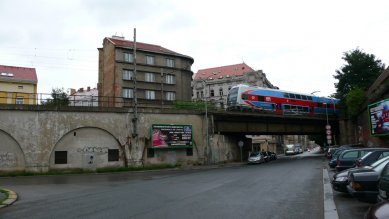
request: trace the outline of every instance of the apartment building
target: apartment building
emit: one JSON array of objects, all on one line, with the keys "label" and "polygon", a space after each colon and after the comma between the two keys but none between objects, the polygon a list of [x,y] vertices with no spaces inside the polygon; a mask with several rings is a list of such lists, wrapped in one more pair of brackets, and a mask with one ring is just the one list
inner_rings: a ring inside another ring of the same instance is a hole
[{"label": "apartment building", "polygon": [[261,70],[255,70],[246,64],[245,63],[241,63],[232,65],[202,69],[197,72],[192,83],[193,95],[192,99],[202,99],[206,98],[207,100],[219,105],[221,107],[225,107],[227,100],[228,91],[234,86],[240,84],[245,84],[255,86],[271,88],[278,88],[273,86],[267,78],[265,73]]},{"label": "apartment building", "polygon": [[112,36],[114,37],[106,37],[103,41],[103,48],[98,48],[99,54],[99,76],[98,87],[100,103],[103,106],[119,107],[132,106],[134,101],[135,93],[137,98],[137,102],[139,106],[162,107],[176,100],[191,100],[192,92],[190,88],[193,74],[191,67],[194,61],[192,57],[175,52],[158,45],[136,42],[136,57],[134,51],[134,42],[127,40],[123,37]]},{"label": "apartment building", "polygon": [[31,68],[11,66],[0,65],[0,104],[36,104],[37,100],[37,76],[35,68]]}]

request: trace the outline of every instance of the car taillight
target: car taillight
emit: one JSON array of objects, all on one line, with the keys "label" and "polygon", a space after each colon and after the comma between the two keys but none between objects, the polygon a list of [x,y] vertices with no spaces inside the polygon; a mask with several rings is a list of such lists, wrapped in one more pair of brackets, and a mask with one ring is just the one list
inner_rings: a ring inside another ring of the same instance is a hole
[{"label": "car taillight", "polygon": [[337,166],[340,167],[340,160],[338,158],[337,162]]}]

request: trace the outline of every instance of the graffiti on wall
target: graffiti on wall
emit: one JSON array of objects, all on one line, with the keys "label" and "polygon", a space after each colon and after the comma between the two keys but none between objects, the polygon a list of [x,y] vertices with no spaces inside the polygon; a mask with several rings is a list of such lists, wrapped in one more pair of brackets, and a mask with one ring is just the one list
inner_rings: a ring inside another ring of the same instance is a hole
[{"label": "graffiti on wall", "polygon": [[15,155],[13,153],[7,152],[0,152],[0,167],[11,167],[15,165],[16,161]]},{"label": "graffiti on wall", "polygon": [[106,154],[108,153],[108,149],[110,148],[106,147],[94,147],[84,146],[83,148],[79,148],[78,147],[77,152],[84,154],[87,153],[102,154]]}]

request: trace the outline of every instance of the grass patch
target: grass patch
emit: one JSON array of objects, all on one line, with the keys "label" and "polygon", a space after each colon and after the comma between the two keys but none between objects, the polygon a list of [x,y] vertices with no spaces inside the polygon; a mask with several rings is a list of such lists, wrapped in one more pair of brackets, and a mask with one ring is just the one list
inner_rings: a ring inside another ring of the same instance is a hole
[{"label": "grass patch", "polygon": [[136,167],[135,166],[131,167],[110,167],[98,168],[95,170],[88,170],[79,168],[69,169],[54,169],[47,172],[39,173],[41,172],[27,172],[23,171],[13,172],[0,172],[0,177],[6,177],[29,176],[42,176],[57,175],[80,174],[98,173],[121,172],[137,171],[152,170],[156,170],[174,168],[178,167],[181,165],[163,164],[157,164],[153,165],[148,165]]},{"label": "grass patch", "polygon": [[9,195],[10,194],[6,191],[2,189],[0,189],[0,193],[3,193],[6,197],[2,200],[0,200],[0,204],[2,204],[4,200],[8,199]]},{"label": "grass patch", "polygon": [[135,167],[137,166],[129,167],[109,167],[99,168],[95,171],[98,173],[115,172],[122,172],[135,171],[154,170],[167,169],[171,168],[175,168],[179,166],[180,165],[164,164],[157,164],[153,165],[149,165],[141,166]]}]

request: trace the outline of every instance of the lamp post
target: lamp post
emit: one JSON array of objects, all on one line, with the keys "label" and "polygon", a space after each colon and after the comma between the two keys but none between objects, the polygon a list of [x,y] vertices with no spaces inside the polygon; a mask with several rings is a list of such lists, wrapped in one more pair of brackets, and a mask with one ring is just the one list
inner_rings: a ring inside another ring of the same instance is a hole
[{"label": "lamp post", "polygon": [[[206,122],[205,120],[206,130],[206,150],[204,151],[208,151],[209,149],[209,139],[208,122],[208,118],[207,103],[207,99],[205,91],[206,91],[206,81],[205,79],[201,81],[204,83],[204,96],[203,96],[205,103],[205,118]],[[210,158],[208,158],[208,163],[210,162]]]}]

